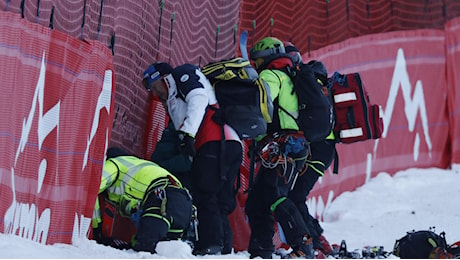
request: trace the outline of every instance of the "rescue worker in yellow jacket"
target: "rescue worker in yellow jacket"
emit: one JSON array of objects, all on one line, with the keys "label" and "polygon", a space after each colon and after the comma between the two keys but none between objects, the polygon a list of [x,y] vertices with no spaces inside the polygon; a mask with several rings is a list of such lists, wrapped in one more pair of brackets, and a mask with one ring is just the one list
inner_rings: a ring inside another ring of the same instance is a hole
[{"label": "rescue worker in yellow jacket", "polygon": [[[127,155],[123,155],[110,158],[108,157],[104,165],[99,194],[104,194],[106,199],[115,205],[116,213],[132,220],[137,226],[137,232],[131,241],[130,247],[137,251],[146,251],[154,253],[157,242],[165,240],[179,239],[190,224],[192,216],[192,200],[188,190],[184,188],[179,180],[165,169],[150,161]],[[101,213],[98,199],[93,215],[93,230],[96,234],[102,225]],[[100,233],[94,238],[100,237]]]}]

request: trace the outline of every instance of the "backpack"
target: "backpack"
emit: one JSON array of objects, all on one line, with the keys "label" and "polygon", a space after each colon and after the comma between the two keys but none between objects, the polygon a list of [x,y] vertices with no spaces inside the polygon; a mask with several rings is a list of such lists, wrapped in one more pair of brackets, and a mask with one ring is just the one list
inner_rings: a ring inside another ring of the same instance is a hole
[{"label": "backpack", "polygon": [[100,194],[99,193],[98,198],[100,206],[100,211],[102,222],[100,227],[92,230],[92,238],[98,242],[105,245],[114,247],[120,249],[127,249],[131,248],[130,242],[132,237],[136,234],[138,230],[134,223],[130,219],[129,217],[125,217],[120,214],[117,205],[113,202],[109,200],[106,192],[104,192]]},{"label": "backpack", "polygon": [[447,244],[445,237],[445,232],[441,232],[439,235],[434,232],[430,230],[423,230],[419,231],[415,231],[407,232],[407,234],[401,238],[396,240],[394,245],[393,254],[403,259],[412,259],[445,258],[453,258],[453,254],[449,252],[450,248]]},{"label": "backpack", "polygon": [[346,74],[342,74],[335,72],[332,77],[328,79],[328,86],[333,103],[335,119],[334,133],[336,137],[337,142],[346,143],[351,143],[373,139],[377,139],[381,137],[383,130],[383,120],[381,117],[379,105],[370,103],[369,97],[362,81],[359,73]]},{"label": "backpack", "polygon": [[202,67],[201,71],[206,76],[213,86],[219,106],[219,107],[212,119],[220,124],[225,123],[231,126],[238,134],[241,139],[252,139],[257,137],[266,133],[267,129],[267,123],[271,123],[273,112],[273,105],[269,87],[259,76],[257,72],[251,65],[249,61],[239,57],[236,58],[210,63]]},{"label": "backpack", "polygon": [[298,108],[299,114],[297,120],[283,108],[280,106],[278,107],[294,119],[306,138],[310,142],[322,141],[330,134],[334,124],[334,118],[332,104],[327,91],[327,87],[319,84],[315,75],[310,65],[306,64],[300,64],[297,66],[287,68],[287,73],[290,77],[293,83],[294,87],[293,89],[296,94],[298,101]]}]

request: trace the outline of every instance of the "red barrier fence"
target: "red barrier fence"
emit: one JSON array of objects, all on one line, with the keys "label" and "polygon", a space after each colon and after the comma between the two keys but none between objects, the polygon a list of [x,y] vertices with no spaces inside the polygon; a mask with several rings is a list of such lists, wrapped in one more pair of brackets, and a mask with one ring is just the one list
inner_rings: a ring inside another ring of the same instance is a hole
[{"label": "red barrier fence", "polygon": [[[414,167],[426,168],[431,167],[447,168],[450,164],[449,136],[450,132],[447,102],[449,93],[445,78],[446,72],[445,33],[440,30],[414,30],[364,36],[326,47],[315,52],[311,56],[324,62],[330,72],[337,71],[344,73],[359,72],[368,91],[371,101],[382,106],[384,127],[382,139],[346,145],[342,144],[337,145],[340,161],[339,175],[327,174],[311,195],[310,203],[316,204],[316,212],[319,216],[333,198],[344,191],[352,190],[362,185],[370,178],[383,171],[392,174],[399,170]],[[328,194],[329,189],[335,193]]]},{"label": "red barrier fence", "polygon": [[332,1],[318,0],[239,0],[217,1],[212,0],[140,1],[136,0],[114,1],[93,0],[79,1],[53,0],[30,1],[10,0],[0,0],[0,10],[23,14],[24,19],[66,33],[74,38],[96,40],[113,49],[114,53],[113,61],[116,81],[115,114],[110,143],[142,157],[149,158],[150,152],[146,149],[155,145],[147,143],[160,138],[143,139],[151,134],[146,132],[150,127],[147,122],[152,113],[148,94],[142,86],[140,78],[144,69],[155,60],[170,61],[173,66],[187,62],[203,65],[211,61],[231,57],[238,52],[238,36],[242,29],[249,29],[249,48],[254,41],[270,35],[293,41],[303,53],[309,53],[319,48],[357,36],[400,30],[429,29],[443,29],[444,23],[460,15],[460,0],[429,1],[411,0],[336,0]]},{"label": "red barrier fence", "polygon": [[241,2],[240,27],[249,31],[249,48],[256,41],[267,36],[274,36],[284,40],[290,40],[298,47],[301,52],[310,54],[313,50],[359,36],[401,30],[432,29],[443,29],[446,22],[460,15],[460,2],[455,0],[435,1],[401,0],[375,0],[371,1],[357,0],[326,1],[322,0],[306,0],[302,1],[288,0],[256,0],[246,1]]},{"label": "red barrier fence", "polygon": [[459,89],[460,83],[460,73],[458,69],[460,62],[460,18],[449,21],[446,25],[445,34],[446,47],[445,45],[446,55],[446,74],[447,78],[446,83],[448,89],[447,96],[450,131],[448,147],[450,147],[451,164],[455,164],[460,165],[460,93]]},{"label": "red barrier fence", "polygon": [[30,22],[11,12],[0,12],[0,77],[2,81],[0,107],[0,232],[24,237],[44,244],[63,243],[71,243],[74,236],[86,236],[89,226],[99,186],[105,152],[110,138],[111,124],[113,120],[113,89],[114,83],[112,57],[109,49],[96,41],[81,41],[61,32],[52,30]]}]

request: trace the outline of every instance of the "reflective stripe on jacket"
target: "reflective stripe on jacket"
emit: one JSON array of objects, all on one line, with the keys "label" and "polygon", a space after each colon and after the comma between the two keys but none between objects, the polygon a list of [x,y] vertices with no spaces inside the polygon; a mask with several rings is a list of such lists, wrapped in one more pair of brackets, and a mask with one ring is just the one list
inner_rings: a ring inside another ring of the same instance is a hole
[{"label": "reflective stripe on jacket", "polygon": [[[113,202],[119,207],[123,204],[120,210],[128,214],[133,211],[137,210],[143,199],[148,188],[152,187],[172,185],[182,188],[181,182],[173,175],[166,170],[155,163],[150,161],[138,158],[134,156],[121,156],[109,159],[105,162],[101,179],[99,194],[106,191],[109,200]],[[95,211],[93,214],[93,227],[100,222],[99,204],[96,200]]]}]

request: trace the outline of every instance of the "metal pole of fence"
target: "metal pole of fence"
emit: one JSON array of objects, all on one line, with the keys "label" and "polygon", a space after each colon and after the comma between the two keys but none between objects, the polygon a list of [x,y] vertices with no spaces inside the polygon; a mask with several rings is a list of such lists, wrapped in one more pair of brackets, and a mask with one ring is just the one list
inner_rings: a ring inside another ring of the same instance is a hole
[{"label": "metal pole of fence", "polygon": [[49,23],[49,27],[50,29],[54,29],[54,13],[55,7],[53,4],[51,11],[51,13]]},{"label": "metal pole of fence", "polygon": [[112,55],[114,55],[114,51],[115,39],[115,32],[112,32],[111,41],[110,39],[110,44],[109,48],[111,49],[112,53]]},{"label": "metal pole of fence", "polygon": [[391,15],[393,18],[393,0],[390,0],[390,3]]},{"label": "metal pole of fence", "polygon": [[40,11],[40,0],[37,0],[37,4],[36,19],[36,23],[40,22],[39,21]]},{"label": "metal pole of fence", "polygon": [[328,27],[327,34],[326,33],[327,38],[327,42],[329,45],[330,41],[330,32],[329,27],[330,23],[329,16],[330,0],[326,0],[326,23]]},{"label": "metal pole of fence", "polygon": [[256,20],[253,20],[252,27],[252,42],[251,40],[252,44],[251,42],[252,46],[251,47],[255,46],[254,45],[255,32],[256,26]]},{"label": "metal pole of fence", "polygon": [[368,33],[371,33],[371,29],[370,18],[369,20],[370,16],[370,9],[369,0],[366,1],[367,16],[368,20],[367,18],[368,27],[367,25],[368,29]]},{"label": "metal pole of fence", "polygon": [[101,4],[100,9],[98,22],[97,35],[96,39],[99,40],[100,31],[101,31],[102,16],[103,4],[104,0],[101,0]]},{"label": "metal pole of fence", "polygon": [[173,30],[173,25],[175,18],[175,14],[173,11],[171,19],[170,36],[169,49],[169,60],[168,60],[170,64],[171,59],[172,49]]},{"label": "metal pole of fence", "polygon": [[86,9],[86,2],[88,1],[84,0],[83,13],[81,28],[81,40],[83,40],[83,35],[85,23]]},{"label": "metal pole of fence", "polygon": [[158,32],[157,45],[158,51],[159,53],[160,45],[161,28],[162,21],[163,9],[164,9],[165,1],[161,1],[160,4],[160,8],[159,25]]},{"label": "metal pole of fence", "polygon": [[349,12],[350,14],[349,7],[349,0],[346,0],[346,9],[347,17],[347,21],[349,21]]},{"label": "metal pole of fence", "polygon": [[367,0],[366,3],[367,16],[369,19],[370,15],[370,11],[369,0]]},{"label": "metal pole of fence", "polygon": [[272,37],[272,32],[274,21],[274,19],[272,18],[270,18],[270,37]]},{"label": "metal pole of fence", "polygon": [[233,42],[234,46],[236,43],[236,39],[237,31],[238,27],[237,24],[235,24],[233,30]]},{"label": "metal pole of fence", "polygon": [[444,18],[444,22],[446,23],[448,18],[447,17],[447,7],[446,0],[444,0],[443,3],[442,9],[442,13]]},{"label": "metal pole of fence", "polygon": [[218,41],[218,38],[220,30],[220,26],[218,25],[216,29],[215,44],[215,53],[214,57],[217,58]]},{"label": "metal pole of fence", "polygon": [[24,15],[25,1],[26,0],[22,0],[20,4],[21,16],[22,18],[26,17]]}]

